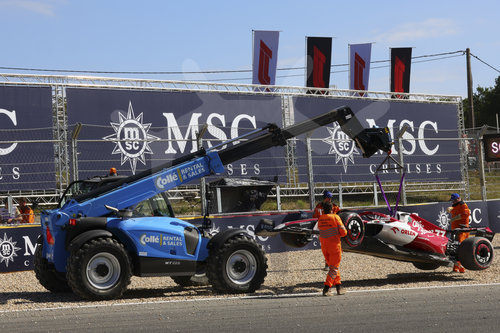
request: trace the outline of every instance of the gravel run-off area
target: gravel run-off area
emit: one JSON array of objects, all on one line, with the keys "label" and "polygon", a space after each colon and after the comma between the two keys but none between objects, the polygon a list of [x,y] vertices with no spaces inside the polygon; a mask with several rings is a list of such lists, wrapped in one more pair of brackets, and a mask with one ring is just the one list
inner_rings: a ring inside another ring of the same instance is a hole
[{"label": "gravel run-off area", "polygon": [[[81,300],[71,293],[54,294],[47,291],[39,284],[33,271],[0,274],[0,312],[19,311],[30,309],[66,307],[80,305],[114,304],[126,302],[147,302],[217,297],[233,297],[234,295],[213,294],[210,286],[189,287],[185,288],[178,286],[168,277],[132,278],[132,283],[121,299],[111,301],[93,302]],[[348,297],[350,290],[419,287],[500,283],[500,259],[497,254],[500,247],[500,239],[497,235],[493,241],[495,252],[494,262],[489,269],[481,271],[467,271],[463,273],[453,273],[451,267],[441,267],[434,271],[422,271],[415,268],[411,263],[401,262],[352,253],[344,252],[340,269],[343,285],[347,291],[346,295],[333,297]],[[254,295],[274,295],[316,293],[321,292],[326,275],[322,253],[320,249],[268,254],[268,274],[264,283]]]}]

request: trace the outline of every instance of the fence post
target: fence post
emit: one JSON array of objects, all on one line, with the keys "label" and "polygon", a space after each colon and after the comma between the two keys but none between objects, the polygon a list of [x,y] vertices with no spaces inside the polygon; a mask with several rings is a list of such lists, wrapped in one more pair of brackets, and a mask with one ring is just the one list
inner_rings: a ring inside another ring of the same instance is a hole
[{"label": "fence post", "polygon": [[482,142],[483,135],[486,131],[487,129],[487,125],[483,125],[483,126],[479,132],[477,138],[477,143],[479,147],[479,171],[481,191],[481,198],[482,202],[487,200],[486,185],[485,175],[484,164],[484,148]]},{"label": "fence post", "polygon": [[280,211],[282,210],[281,205],[281,201],[280,186],[278,183],[276,186],[276,198],[277,206],[277,210]]},{"label": "fence post", "polygon": [[309,196],[310,210],[314,209],[315,205],[315,193],[314,178],[313,173],[312,156],[311,139],[309,134],[307,134],[306,139],[306,150],[307,162],[308,178]]},{"label": "fence post", "polygon": [[374,202],[374,206],[378,206],[378,197],[377,184],[375,183],[373,183],[373,188]]},{"label": "fence post", "polygon": [[[206,192],[206,180],[203,176],[200,180],[200,205],[201,215],[204,216],[207,211]],[[201,129],[201,130],[196,132],[196,138],[197,148],[199,149],[203,146],[202,137],[206,131],[208,126],[209,125],[205,124],[204,125]]]},{"label": "fence post", "polygon": [[77,123],[72,133],[71,141],[72,145],[72,159],[73,177],[73,181],[77,181],[78,179],[78,156],[77,145],[78,137],[82,127],[82,123]]},{"label": "fence post", "polygon": [[343,207],[343,203],[342,192],[343,188],[342,187],[342,183],[339,183],[338,185],[338,189],[339,203],[339,207]]}]

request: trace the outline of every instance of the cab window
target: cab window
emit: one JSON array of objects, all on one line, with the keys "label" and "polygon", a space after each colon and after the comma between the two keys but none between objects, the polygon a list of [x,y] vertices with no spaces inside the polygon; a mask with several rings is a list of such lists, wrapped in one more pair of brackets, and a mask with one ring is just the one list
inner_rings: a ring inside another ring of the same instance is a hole
[{"label": "cab window", "polygon": [[153,197],[145,200],[132,207],[134,217],[156,216],[171,217],[172,215],[168,205],[162,194],[158,194]]}]

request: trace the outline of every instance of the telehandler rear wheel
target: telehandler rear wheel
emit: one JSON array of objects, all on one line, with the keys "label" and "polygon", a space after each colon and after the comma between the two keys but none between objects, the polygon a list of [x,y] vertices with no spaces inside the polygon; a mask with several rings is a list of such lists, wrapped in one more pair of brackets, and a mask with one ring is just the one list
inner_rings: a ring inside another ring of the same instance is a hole
[{"label": "telehandler rear wheel", "polygon": [[65,273],[60,272],[56,271],[54,267],[42,256],[43,246],[43,242],[38,242],[35,252],[34,265],[34,269],[36,277],[42,286],[48,290],[54,293],[71,292],[71,289],[68,284]]},{"label": "telehandler rear wheel", "polygon": [[132,270],[130,257],[125,250],[124,246],[115,239],[110,237],[100,237],[87,242],[80,248],[70,254],[67,265],[67,273],[68,281],[74,293],[83,298],[94,300],[101,300],[120,298],[131,281]]}]

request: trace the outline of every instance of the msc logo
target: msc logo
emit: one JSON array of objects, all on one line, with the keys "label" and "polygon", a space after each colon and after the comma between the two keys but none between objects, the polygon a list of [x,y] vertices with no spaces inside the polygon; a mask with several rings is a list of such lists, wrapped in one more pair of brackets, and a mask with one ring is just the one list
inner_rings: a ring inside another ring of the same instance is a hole
[{"label": "msc logo", "polygon": [[8,238],[7,237],[6,233],[4,233],[4,238],[0,240],[0,264],[4,262],[5,262],[6,267],[8,267],[9,261],[14,263],[14,257],[18,256],[15,252],[22,249],[16,246],[17,242],[12,241],[12,237]]},{"label": "msc logo", "polygon": [[330,145],[330,149],[328,154],[336,154],[336,159],[335,163],[338,164],[339,161],[342,161],[345,173],[347,170],[349,160],[354,165],[354,154],[359,155],[359,152],[355,146],[355,142],[346,135],[341,129],[340,125],[337,123],[335,123],[334,127],[326,127],[331,135],[326,138],[322,139],[322,141]]},{"label": "msc logo", "polygon": [[443,229],[448,229],[449,223],[449,218],[445,208],[441,208],[441,209],[438,215],[438,219],[435,221],[437,222],[439,227]]},{"label": "msc logo", "polygon": [[143,113],[136,117],[135,116],[131,102],[129,102],[129,108],[126,116],[119,112],[119,123],[110,123],[115,131],[115,133],[103,138],[105,140],[114,142],[116,144],[112,154],[121,154],[121,165],[128,161],[130,162],[132,173],[135,174],[137,163],[139,161],[145,165],[145,154],[154,154],[149,146],[151,142],[159,140],[159,138],[148,133],[152,123],[143,124]]}]

